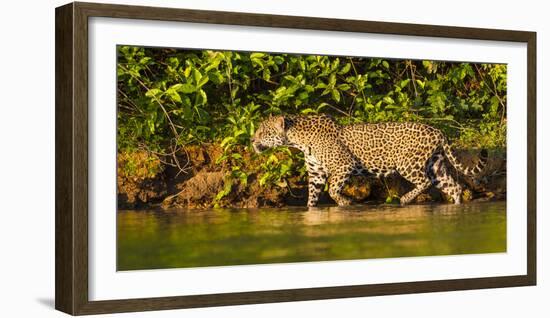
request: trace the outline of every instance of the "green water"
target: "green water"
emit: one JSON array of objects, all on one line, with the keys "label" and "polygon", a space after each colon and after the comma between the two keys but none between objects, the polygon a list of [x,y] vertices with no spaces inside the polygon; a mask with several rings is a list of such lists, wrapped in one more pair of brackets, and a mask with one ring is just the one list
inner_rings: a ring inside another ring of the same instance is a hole
[{"label": "green water", "polygon": [[208,211],[192,210],[123,210],[118,212],[118,235],[117,250],[118,270],[125,270],[278,263],[357,259],[506,252],[506,202],[491,202],[456,205],[413,205],[405,207],[356,205],[344,208],[335,207],[268,209],[220,209]]}]

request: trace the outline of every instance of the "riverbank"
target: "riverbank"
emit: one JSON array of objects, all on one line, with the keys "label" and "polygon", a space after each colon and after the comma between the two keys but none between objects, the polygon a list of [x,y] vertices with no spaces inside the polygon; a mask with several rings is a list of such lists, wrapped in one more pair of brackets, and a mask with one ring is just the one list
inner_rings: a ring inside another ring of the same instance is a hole
[{"label": "riverbank", "polygon": [[[246,208],[296,206],[305,206],[307,199],[307,175],[302,171],[288,177],[282,178],[279,182],[266,184],[261,180],[266,178],[260,167],[266,160],[247,151],[239,152],[239,169],[237,174],[230,160],[219,160],[225,154],[219,145],[206,145],[202,146],[188,146],[176,157],[165,158],[145,151],[119,152],[117,159],[117,178],[118,206],[122,209],[140,209],[154,206],[192,208],[204,208],[221,207]],[[488,163],[478,183],[463,177],[458,177],[465,188],[462,199],[466,202],[476,201],[504,200],[506,196],[506,170],[505,151],[491,151]],[[351,197],[355,202],[370,203],[397,202],[398,197],[411,189],[412,185],[396,174],[382,180],[364,177],[354,177],[345,189],[345,194]],[[447,198],[435,189],[431,189],[426,193],[420,195],[415,202],[448,202]],[[476,160],[478,151],[456,150],[456,155],[463,163],[468,164]],[[333,202],[325,191],[321,197],[320,204],[329,204]],[[275,160],[284,160],[288,156],[283,152],[274,152]],[[295,162],[295,168],[299,169],[300,162]]]}]

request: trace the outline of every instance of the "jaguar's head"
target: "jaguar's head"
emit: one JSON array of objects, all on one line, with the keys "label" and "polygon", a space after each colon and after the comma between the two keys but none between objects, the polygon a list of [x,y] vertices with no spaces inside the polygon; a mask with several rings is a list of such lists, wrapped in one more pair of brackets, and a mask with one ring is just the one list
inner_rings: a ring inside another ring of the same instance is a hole
[{"label": "jaguar's head", "polygon": [[251,140],[254,150],[259,153],[269,148],[285,145],[287,140],[285,129],[285,121],[283,116],[270,116],[270,117],[262,121],[259,125],[254,135]]}]

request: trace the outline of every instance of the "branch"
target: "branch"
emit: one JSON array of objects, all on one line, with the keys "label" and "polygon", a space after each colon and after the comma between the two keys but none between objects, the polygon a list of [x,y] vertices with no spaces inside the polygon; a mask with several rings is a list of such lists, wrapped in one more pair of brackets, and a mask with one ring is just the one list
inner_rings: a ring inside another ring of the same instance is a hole
[{"label": "branch", "polygon": [[[119,88],[117,88],[118,93],[120,93],[125,99],[125,101],[138,111],[141,113],[143,113],[143,112],[132,100],[132,99],[127,96],[128,95],[124,93],[124,91]],[[129,107],[128,109],[130,109]]]},{"label": "branch", "polygon": [[413,65],[411,61],[410,60],[407,62],[409,69],[410,67],[411,75],[411,79],[413,86],[415,94],[415,97],[418,97],[418,94],[415,81],[415,70],[416,66],[413,70]]},{"label": "branch", "polygon": [[349,114],[332,105],[328,103],[323,103],[328,106],[334,110],[346,116],[349,116]]}]

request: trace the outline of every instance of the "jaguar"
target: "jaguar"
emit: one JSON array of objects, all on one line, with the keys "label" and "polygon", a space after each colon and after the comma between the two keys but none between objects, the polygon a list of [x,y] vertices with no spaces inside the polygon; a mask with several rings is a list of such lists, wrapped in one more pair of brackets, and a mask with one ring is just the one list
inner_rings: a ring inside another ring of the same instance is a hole
[{"label": "jaguar", "polygon": [[341,125],[332,117],[327,115],[286,115],[284,116],[271,116],[261,121],[251,139],[251,143],[255,152],[259,153],[269,148],[281,146],[293,147],[303,152],[308,176],[308,207],[317,206],[319,197],[327,182],[329,195],[339,206],[351,205],[352,200],[343,194],[343,187],[353,175],[369,175],[381,178],[396,173],[400,175],[412,184],[414,188],[400,197],[400,205],[407,205],[432,185],[450,197],[456,205],[461,203],[462,188],[446,163],[450,163],[455,170],[468,177],[476,177],[487,164],[487,151],[483,149],[475,163],[469,167],[461,163],[455,156],[447,139],[441,130],[426,124],[410,122],[364,123]]}]

